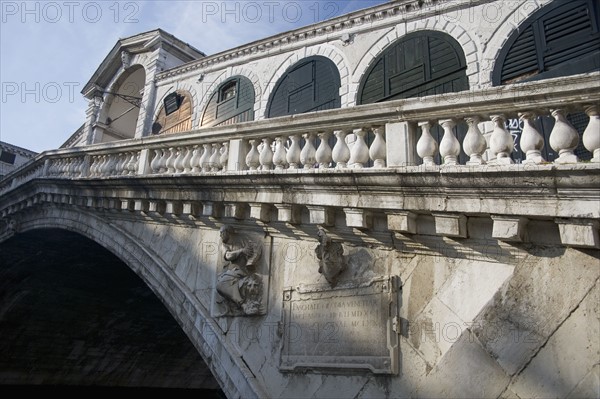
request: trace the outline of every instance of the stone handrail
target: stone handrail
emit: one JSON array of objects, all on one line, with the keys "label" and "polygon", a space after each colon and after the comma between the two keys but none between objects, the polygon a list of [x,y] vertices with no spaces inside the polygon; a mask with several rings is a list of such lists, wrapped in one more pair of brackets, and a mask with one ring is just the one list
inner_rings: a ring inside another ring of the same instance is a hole
[{"label": "stone handrail", "polygon": [[[466,91],[462,92],[352,107],[196,130],[182,133],[155,136],[76,148],[53,150],[42,153],[32,162],[8,175],[0,183],[0,195],[29,180],[42,177],[63,178],[95,178],[117,176],[218,173],[266,173],[272,170],[321,169],[352,169],[368,167],[378,169],[418,164],[436,168],[434,158],[439,154],[443,167],[450,165],[460,167],[458,157],[461,147],[469,157],[468,165],[485,164],[484,153],[488,151],[488,165],[510,165],[513,140],[504,125],[506,118],[519,117],[524,123],[521,144],[527,163],[542,163],[543,139],[532,123],[534,115],[552,115],[556,121],[548,143],[559,155],[554,163],[574,163],[579,161],[573,152],[579,141],[579,135],[564,117],[569,113],[585,111],[591,118],[583,136],[583,144],[593,155],[592,162],[600,162],[600,122],[599,115],[600,91],[597,84],[600,72],[570,77]],[[397,157],[398,144],[409,152],[416,152],[420,158],[408,163]],[[457,139],[454,128],[462,120],[470,127],[462,143]],[[435,122],[444,129],[443,137],[438,144],[429,132]],[[487,140],[479,129],[483,121],[494,127]],[[409,134],[401,133],[393,126],[403,122]],[[364,139],[370,131],[373,139],[369,146]],[[418,141],[416,125],[422,132]]]}]

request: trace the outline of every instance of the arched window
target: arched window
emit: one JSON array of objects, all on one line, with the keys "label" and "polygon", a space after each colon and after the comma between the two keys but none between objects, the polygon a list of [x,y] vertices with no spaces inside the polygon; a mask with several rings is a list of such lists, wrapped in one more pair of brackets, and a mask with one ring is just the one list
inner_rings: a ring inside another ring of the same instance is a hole
[{"label": "arched window", "polygon": [[251,81],[247,78],[242,76],[236,76],[227,80],[218,87],[211,97],[205,109],[202,119],[201,126],[216,126],[227,125],[254,120],[254,111],[255,95],[254,88]]},{"label": "arched window", "polygon": [[556,1],[544,7],[536,12],[523,23],[510,37],[498,56],[492,76],[493,84],[496,85],[570,75],[588,72],[600,69],[600,60],[599,5],[596,0],[573,0],[569,1]]},{"label": "arched window", "polygon": [[142,97],[143,90],[145,85],[146,74],[144,68],[138,64],[130,68],[120,76],[111,89],[105,100],[98,122],[96,137],[97,142],[107,142],[132,138],[135,136]]},{"label": "arched window", "polygon": [[190,92],[178,90],[166,96],[160,110],[152,127],[152,134],[156,134],[175,133],[188,131],[192,129],[192,104]]},{"label": "arched window", "polygon": [[363,77],[359,89],[358,104],[365,104],[398,99],[461,91],[469,88],[466,73],[466,63],[464,53],[459,43],[446,33],[433,31],[419,31],[407,35],[393,44],[375,59]]},{"label": "arched window", "polygon": [[268,103],[266,116],[269,118],[281,116],[298,114],[315,111],[338,108],[342,105],[339,93],[340,85],[340,76],[336,65],[330,60],[321,56],[314,56],[302,60],[289,68],[277,83]]},{"label": "arched window", "polygon": [[[569,1],[555,1],[543,7],[523,22],[521,26],[511,35],[500,52],[492,74],[493,85],[497,85],[559,77],[600,70],[600,6],[596,0],[573,0]],[[551,161],[558,156],[549,145],[549,137],[554,124],[554,119],[549,117],[541,117],[536,120],[537,129],[544,137],[545,144],[542,153],[546,160]],[[522,130],[517,119],[508,120],[508,125],[514,127],[511,132],[515,138],[515,149],[511,157],[516,160],[524,159],[524,155],[520,149],[520,137]],[[589,119],[584,113],[568,114],[568,119],[582,136]],[[585,148],[580,139],[580,144],[574,152],[580,159],[589,160],[593,156]]]}]

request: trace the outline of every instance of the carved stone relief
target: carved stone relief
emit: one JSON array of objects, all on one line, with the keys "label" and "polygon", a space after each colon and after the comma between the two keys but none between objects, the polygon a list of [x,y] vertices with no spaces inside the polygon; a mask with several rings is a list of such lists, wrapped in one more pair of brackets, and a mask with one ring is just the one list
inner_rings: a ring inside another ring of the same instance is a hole
[{"label": "carved stone relief", "polygon": [[343,254],[343,247],[341,243],[334,242],[327,234],[325,230],[319,229],[318,233],[319,243],[315,250],[316,255],[319,261],[319,267],[318,271],[323,275],[333,288],[337,283],[339,274],[345,269],[345,260]]},{"label": "carved stone relief", "polygon": [[263,252],[262,243],[257,239],[253,239],[246,235],[235,231],[232,226],[224,225],[220,230],[221,249],[224,262],[218,273],[216,280],[215,309],[214,316],[250,316],[264,314],[266,309],[266,297],[265,293],[268,274],[266,271],[268,266],[262,256]]}]

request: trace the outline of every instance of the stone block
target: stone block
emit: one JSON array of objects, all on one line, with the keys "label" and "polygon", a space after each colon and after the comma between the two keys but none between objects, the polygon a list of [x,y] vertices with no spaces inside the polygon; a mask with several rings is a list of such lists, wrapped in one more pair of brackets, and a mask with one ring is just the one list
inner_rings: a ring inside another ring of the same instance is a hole
[{"label": "stone block", "polygon": [[558,248],[531,248],[529,256],[516,265],[513,275],[482,312],[474,319],[473,330],[484,347],[509,375],[513,375],[523,368],[556,329],[578,305],[597,280],[600,274],[597,258],[589,254],[569,248],[565,250]]},{"label": "stone block", "polygon": [[166,201],[165,206],[165,213],[173,215],[179,215],[182,213],[183,207],[181,202],[177,201]]},{"label": "stone block", "polygon": [[580,220],[556,219],[555,221],[558,225],[562,244],[569,246],[587,248],[600,248],[599,232],[598,234],[599,224],[597,220]]},{"label": "stone block", "polygon": [[395,212],[387,214],[388,227],[389,230],[401,233],[415,234],[417,230],[417,223],[416,225],[417,214],[407,211],[401,212]]},{"label": "stone block", "polygon": [[436,234],[443,236],[452,237],[467,238],[467,218],[465,215],[457,214],[433,214],[435,222],[435,226]]},{"label": "stone block", "polygon": [[435,366],[438,362],[460,337],[467,326],[460,318],[436,297],[434,297],[414,321],[409,321],[409,341],[413,347],[419,351],[430,366]]},{"label": "stone block", "polygon": [[492,215],[493,223],[493,228],[492,237],[502,241],[513,242],[520,242],[524,241],[526,228],[529,219],[522,217],[516,217],[497,215]]},{"label": "stone block", "polygon": [[208,202],[203,202],[202,207],[202,216],[218,218],[222,217],[224,212],[224,207],[222,203],[218,203],[207,201]]},{"label": "stone block", "polygon": [[146,200],[135,200],[134,203],[134,210],[138,212],[148,212],[149,210],[149,202]]},{"label": "stone block", "polygon": [[307,206],[309,211],[309,215],[310,223],[319,225],[324,226],[333,226],[335,223],[335,213],[333,208],[320,206]]},{"label": "stone block", "polygon": [[410,122],[395,122],[393,123],[387,123],[385,127],[385,131],[386,149],[387,153],[386,160],[388,167],[394,167],[412,165],[417,165],[417,156],[415,150],[417,141],[416,137],[417,133],[417,128],[415,124]]},{"label": "stone block", "polygon": [[[550,338],[528,365],[513,382],[511,389],[521,398],[533,398],[566,397],[593,369],[597,364],[600,357],[600,286],[598,282],[576,309]],[[597,391],[590,397],[597,397]],[[590,389],[582,387],[584,391]]]},{"label": "stone block", "polygon": [[362,209],[354,208],[343,208],[344,212],[346,216],[346,226],[351,227],[362,229],[367,229],[371,228],[372,224],[372,215],[370,211]]},{"label": "stone block", "polygon": [[478,261],[466,260],[461,262],[439,291],[438,298],[465,322],[470,325],[477,315],[502,287],[507,279],[513,274],[514,266],[497,263]]},{"label": "stone block", "polygon": [[250,217],[265,223],[270,222],[271,218],[271,209],[272,209],[270,204],[256,203],[249,204],[250,208]]},{"label": "stone block", "polygon": [[469,333],[465,332],[446,354],[440,362],[427,376],[420,385],[415,397],[442,398],[496,398],[504,391],[509,382],[509,378],[493,359],[477,342]]},{"label": "stone block", "polygon": [[149,212],[155,212],[159,214],[164,214],[165,210],[166,207],[164,202],[160,201],[151,201],[153,200],[149,201]]},{"label": "stone block", "polygon": [[294,205],[290,204],[275,204],[278,214],[278,221],[293,224],[300,224],[300,211],[298,207]]}]

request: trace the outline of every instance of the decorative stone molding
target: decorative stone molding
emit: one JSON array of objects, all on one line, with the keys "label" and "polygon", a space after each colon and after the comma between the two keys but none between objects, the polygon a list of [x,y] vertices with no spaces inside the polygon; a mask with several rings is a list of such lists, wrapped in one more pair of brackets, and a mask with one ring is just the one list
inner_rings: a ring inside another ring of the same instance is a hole
[{"label": "decorative stone molding", "polygon": [[250,217],[259,221],[267,223],[271,221],[271,213],[272,207],[270,204],[258,203],[250,203]]},{"label": "decorative stone molding", "polygon": [[322,226],[333,226],[335,223],[335,215],[334,208],[330,207],[318,206],[314,206],[306,205],[309,211],[309,215],[310,223]]},{"label": "decorative stone molding", "polygon": [[372,214],[369,210],[353,208],[343,208],[346,216],[346,224],[348,227],[352,227],[360,229],[370,229],[372,226]]},{"label": "decorative stone molding", "polygon": [[300,223],[300,212],[298,206],[290,204],[273,204],[277,210],[278,214],[278,221],[288,223],[293,225]]},{"label": "decorative stone molding", "polygon": [[526,226],[528,222],[528,219],[524,217],[516,217],[500,215],[492,215],[493,225],[492,237],[507,242],[521,242],[525,240]]},{"label": "decorative stone molding", "polygon": [[600,224],[598,220],[572,219],[566,219],[558,218],[554,220],[558,224],[561,240],[564,245],[585,248],[600,248],[599,229]]},{"label": "decorative stone molding", "polygon": [[460,214],[447,214],[433,213],[434,218],[435,222],[435,228],[436,234],[443,236],[452,237],[463,238],[467,238],[467,216]]},{"label": "decorative stone molding", "polygon": [[388,229],[395,232],[413,234],[417,234],[417,226],[416,224],[417,214],[409,211],[402,211],[398,212],[387,212]]}]

